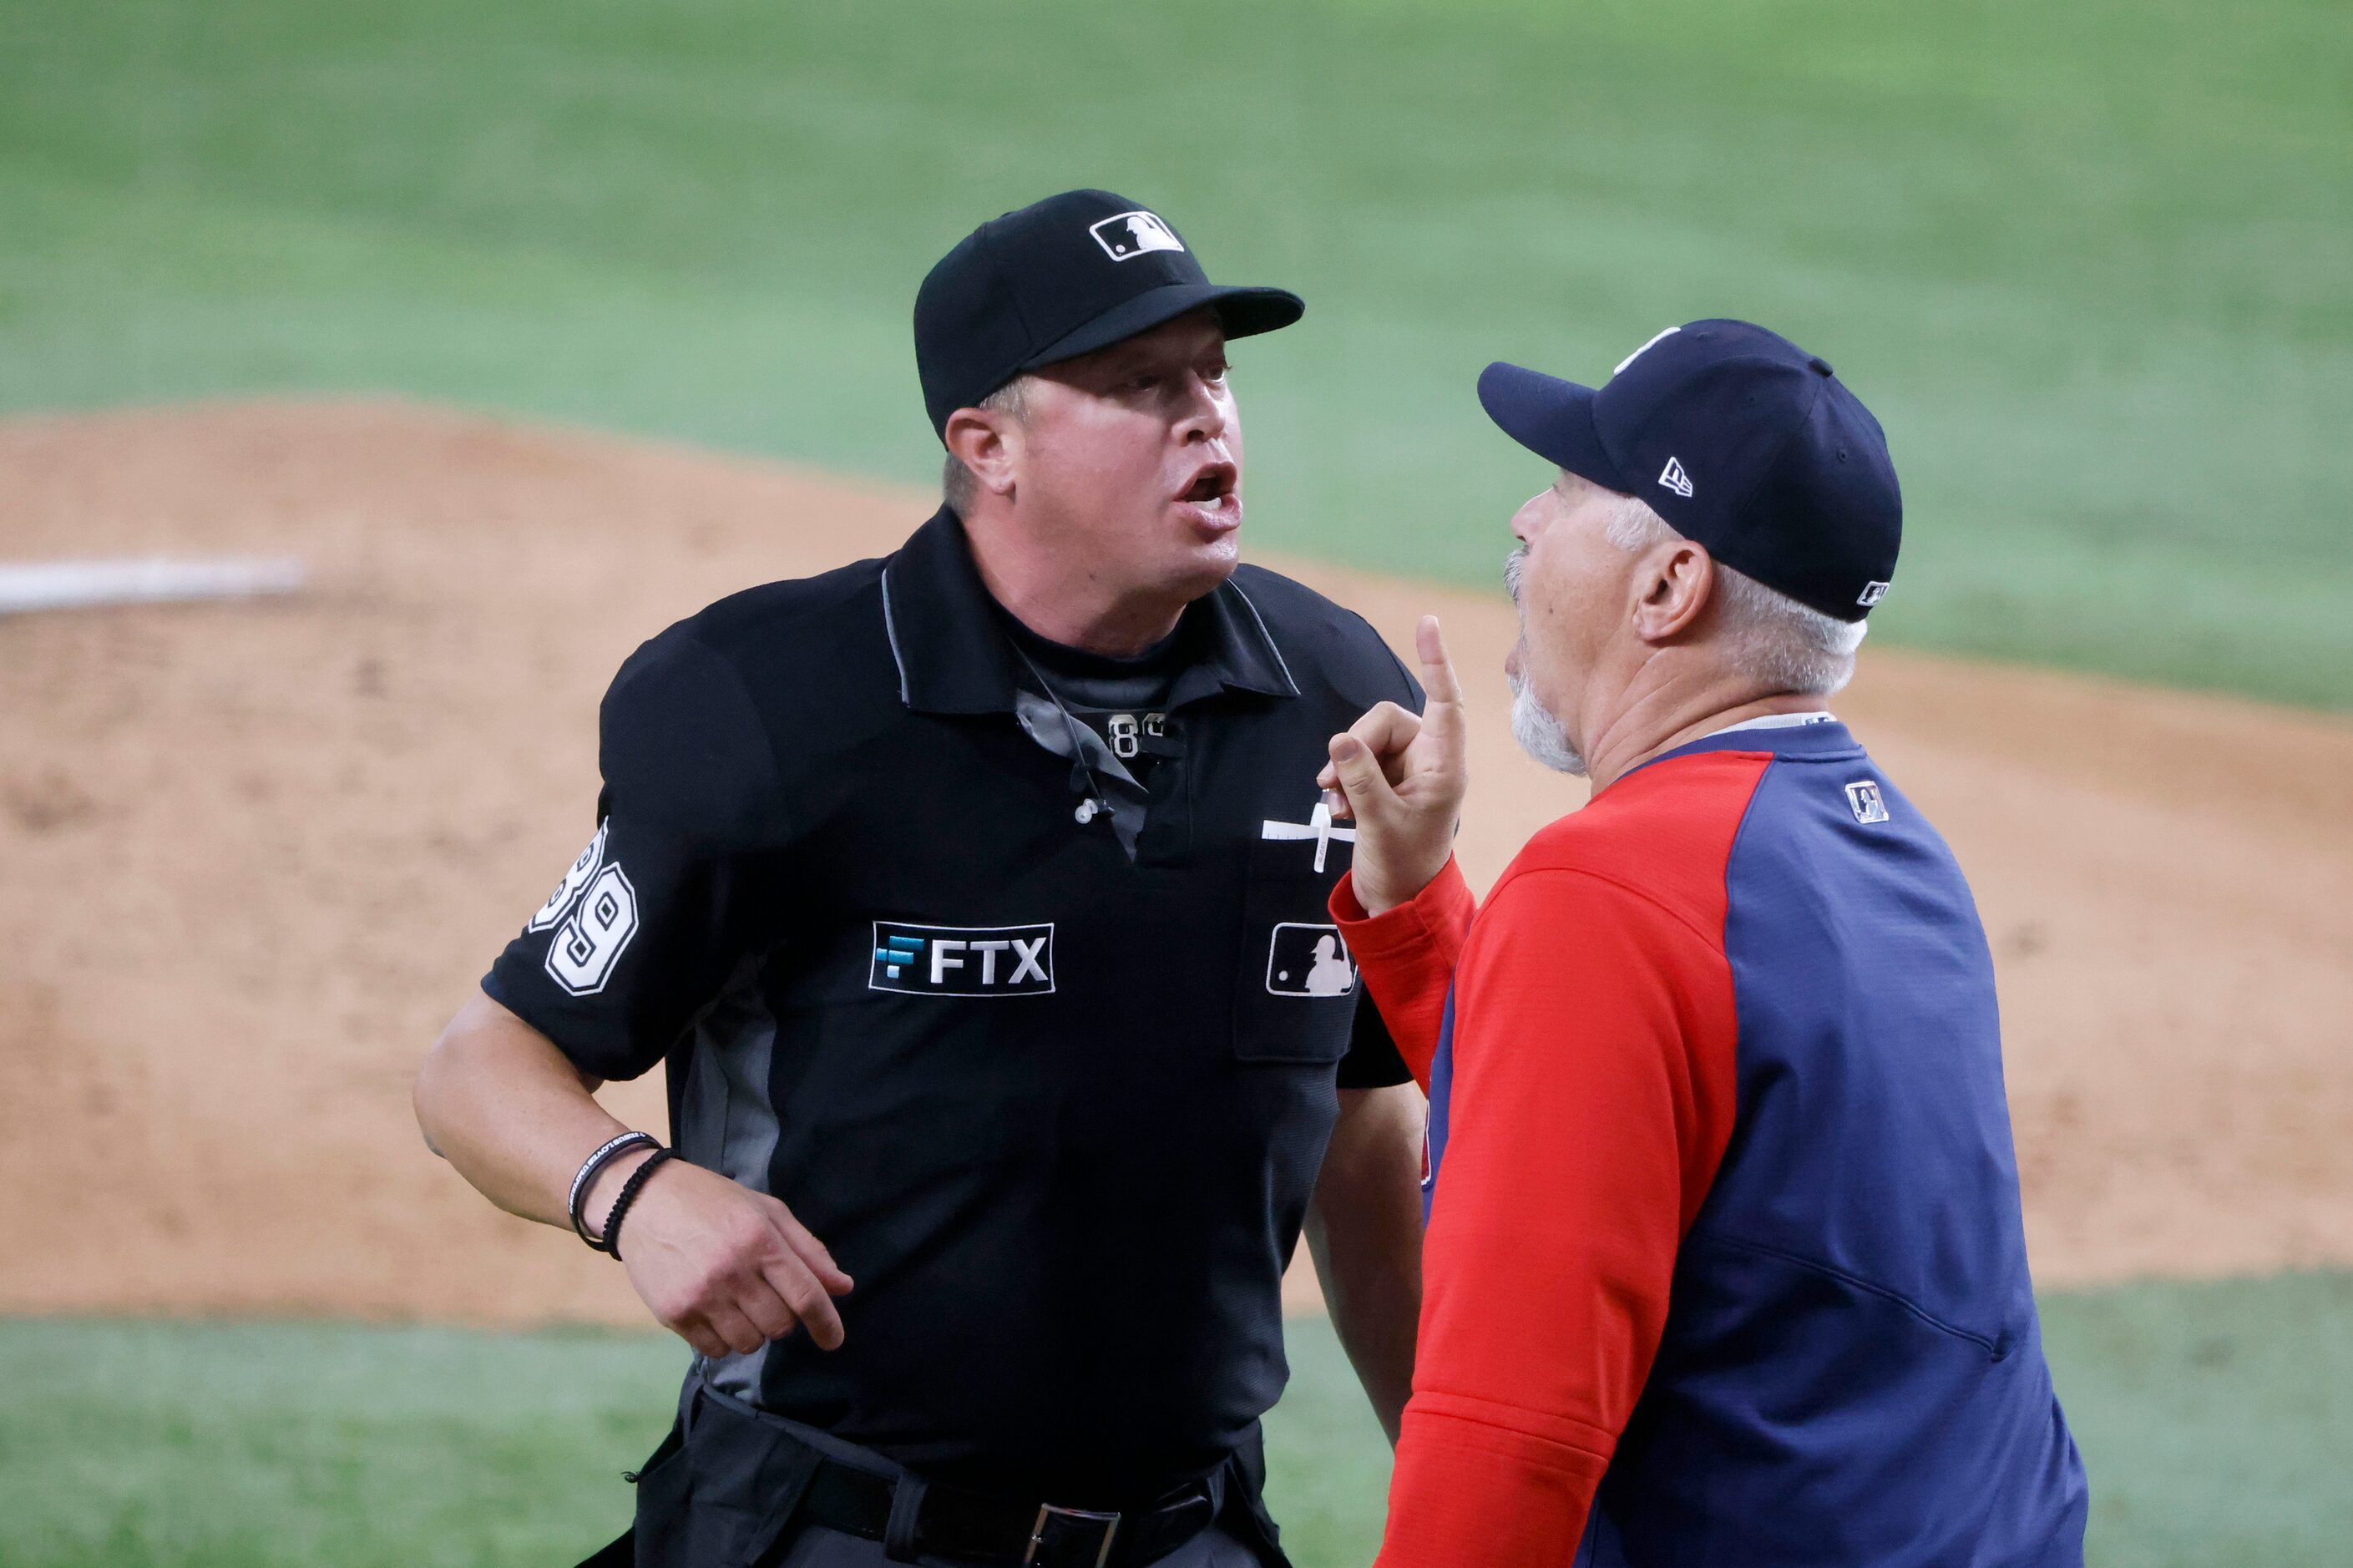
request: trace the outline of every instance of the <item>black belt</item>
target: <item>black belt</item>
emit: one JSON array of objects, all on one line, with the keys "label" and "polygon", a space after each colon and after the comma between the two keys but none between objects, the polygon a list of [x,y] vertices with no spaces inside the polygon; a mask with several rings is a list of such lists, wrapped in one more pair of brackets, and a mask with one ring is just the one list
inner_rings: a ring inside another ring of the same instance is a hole
[{"label": "black belt", "polygon": [[[894,1506],[914,1501],[913,1544],[922,1553],[987,1565],[1027,1565],[1030,1568],[1140,1568],[1170,1553],[1211,1524],[1217,1507],[1216,1487],[1209,1479],[1193,1483],[1141,1510],[1115,1513],[1029,1503],[935,1484],[898,1481],[820,1457],[793,1520],[881,1542],[888,1537]],[[902,1486],[922,1485],[919,1499],[899,1499]]]}]

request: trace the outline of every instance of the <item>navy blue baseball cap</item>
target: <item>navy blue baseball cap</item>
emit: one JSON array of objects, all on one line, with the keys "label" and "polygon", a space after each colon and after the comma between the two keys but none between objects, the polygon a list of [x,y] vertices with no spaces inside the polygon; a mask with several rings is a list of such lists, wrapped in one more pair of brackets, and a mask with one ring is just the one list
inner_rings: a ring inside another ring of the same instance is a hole
[{"label": "navy blue baseball cap", "polygon": [[1825,362],[1777,334],[1744,321],[1715,319],[1668,329],[1630,355],[1598,390],[1502,362],[1488,365],[1477,384],[1481,403],[1500,428],[1530,450],[1609,490],[1640,497],[1682,535],[1704,544],[1718,561],[1830,616],[1860,622],[1889,590],[1900,547],[1902,510],[1899,486],[1881,426]]},{"label": "navy blue baseball cap", "polygon": [[934,267],[919,289],[914,310],[915,353],[928,415],[937,433],[956,409],[973,405],[1028,371],[1091,353],[1158,326],[1202,306],[1215,307],[1228,339],[1274,331],[1298,321],[1305,310],[1300,297],[1281,289],[1212,285],[1192,250],[1170,223],[1140,204],[1106,191],[1088,189],[1055,195],[979,226]]}]

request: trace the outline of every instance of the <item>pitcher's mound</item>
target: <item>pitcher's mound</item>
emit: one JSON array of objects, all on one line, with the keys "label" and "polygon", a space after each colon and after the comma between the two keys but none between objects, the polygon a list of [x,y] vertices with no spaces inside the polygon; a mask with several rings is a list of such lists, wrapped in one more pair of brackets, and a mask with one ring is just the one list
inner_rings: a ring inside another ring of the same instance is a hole
[{"label": "pitcher's mound", "polygon": [[[405,406],[282,405],[28,420],[0,426],[0,558],[210,552],[306,557],[313,587],[288,602],[86,611],[0,618],[0,1309],[312,1310],[642,1321],[619,1271],[568,1237],[496,1215],[421,1146],[407,1105],[415,1061],[491,957],[543,897],[594,826],[596,703],[618,660],[659,626],[735,588],[888,551],[929,512],[927,498],[741,459]],[[1868,648],[1859,685],[1835,704],[1951,838],[1978,890],[2002,973],[2010,1082],[2035,1265],[2045,1281],[2353,1260],[2353,726],[2316,716]],[[1499,665],[1514,629],[1501,599],[1299,565],[1297,574],[1365,611],[1403,648],[1419,611],[1443,615],[1479,726],[1466,863],[1483,886],[1526,833],[1579,798],[1511,748]],[[661,1125],[651,1083],[611,1089],[628,1119]]]}]

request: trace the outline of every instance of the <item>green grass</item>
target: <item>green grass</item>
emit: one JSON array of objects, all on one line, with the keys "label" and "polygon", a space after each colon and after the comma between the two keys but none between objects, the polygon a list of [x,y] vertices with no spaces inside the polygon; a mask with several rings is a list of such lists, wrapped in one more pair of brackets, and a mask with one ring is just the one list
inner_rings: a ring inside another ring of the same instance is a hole
[{"label": "green grass", "polygon": [[1492,582],[1509,509],[1541,476],[1477,415],[1469,384],[1490,356],[1593,377],[1667,321],[1731,312],[1776,324],[1831,359],[1887,422],[1906,483],[1912,536],[1883,633],[1913,643],[2353,708],[2353,10],[2337,0],[1334,0],[1111,7],[1080,0],[906,1],[385,0],[362,7],[276,0],[0,0],[0,411],[284,389],[391,390],[595,422],[915,479],[936,461],[914,391],[906,311],[923,268],[974,221],[1058,187],[1101,182],[1166,207],[1223,276],[1293,283],[1311,299],[1307,322],[1242,354],[1258,537],[1369,565]]},{"label": "green grass", "polygon": [[626,1524],[628,1491],[617,1473],[643,1459],[666,1426],[687,1357],[683,1346],[651,1336],[573,1332],[503,1335],[306,1322],[25,1321],[0,1324],[0,1563],[10,1568],[362,1568],[376,1564],[570,1563]]},{"label": "green grass", "polygon": [[[263,1568],[565,1563],[618,1531],[629,1504],[617,1472],[641,1460],[665,1426],[685,1354],[667,1337],[573,1331],[509,1334],[294,1322],[185,1323],[23,1320],[0,1322],[0,1563],[10,1568]],[[2208,1284],[2154,1284],[2046,1298],[2046,1327],[2056,1378],[2094,1476],[2093,1561],[2104,1568],[2340,1564],[2353,1531],[2353,1273]],[[1300,1568],[1362,1567],[1377,1546],[1388,1456],[1325,1322],[1292,1324],[1293,1384],[1268,1424],[1272,1500]]]}]

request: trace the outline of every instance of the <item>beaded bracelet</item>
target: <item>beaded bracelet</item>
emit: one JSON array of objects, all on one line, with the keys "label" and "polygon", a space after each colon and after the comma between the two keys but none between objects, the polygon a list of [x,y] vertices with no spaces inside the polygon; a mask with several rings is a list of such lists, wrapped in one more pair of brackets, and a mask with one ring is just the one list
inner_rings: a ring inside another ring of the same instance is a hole
[{"label": "beaded bracelet", "polygon": [[603,1249],[617,1261],[622,1258],[617,1243],[622,1219],[654,1170],[666,1162],[675,1157],[673,1150],[659,1148],[630,1173],[616,1198],[604,1228]]},{"label": "beaded bracelet", "polygon": [[583,1242],[595,1250],[607,1250],[599,1240],[587,1232],[584,1209],[594,1178],[618,1155],[638,1147],[660,1147],[658,1140],[649,1133],[632,1129],[607,1142],[586,1158],[574,1178],[567,1201],[567,1210],[574,1229]]}]

